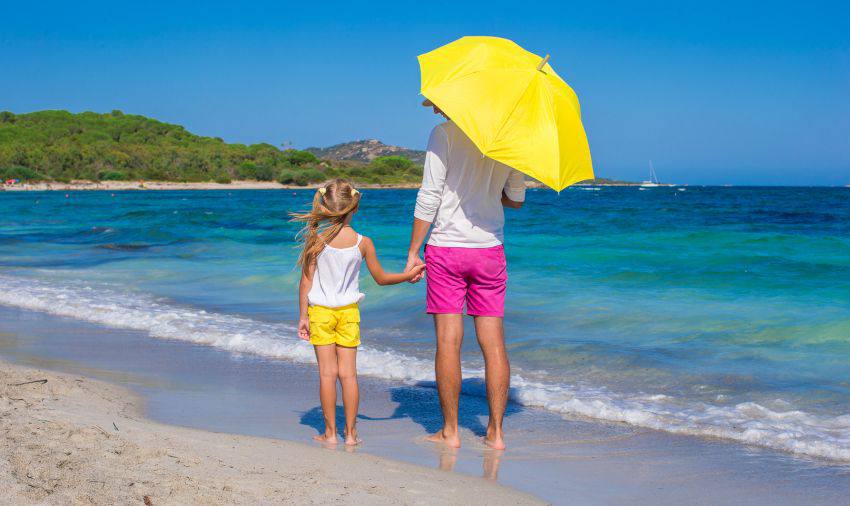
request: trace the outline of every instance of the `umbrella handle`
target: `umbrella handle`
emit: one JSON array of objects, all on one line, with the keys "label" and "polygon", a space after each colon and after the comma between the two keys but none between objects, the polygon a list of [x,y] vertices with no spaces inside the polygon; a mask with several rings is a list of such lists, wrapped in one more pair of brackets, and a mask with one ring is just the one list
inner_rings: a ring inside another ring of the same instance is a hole
[{"label": "umbrella handle", "polygon": [[547,54],[546,55],[541,61],[538,65],[537,68],[538,71],[542,71],[543,66],[547,63],[551,55]]}]

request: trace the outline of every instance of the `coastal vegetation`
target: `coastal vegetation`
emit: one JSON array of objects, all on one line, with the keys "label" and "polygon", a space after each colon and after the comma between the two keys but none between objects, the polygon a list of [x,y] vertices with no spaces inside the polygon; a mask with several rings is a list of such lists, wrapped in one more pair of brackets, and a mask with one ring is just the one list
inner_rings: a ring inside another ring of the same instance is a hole
[{"label": "coastal vegetation", "polygon": [[0,111],[0,177],[5,180],[68,182],[74,180],[104,181],[139,180],[227,183],[234,180],[278,181],[284,184],[305,185],[335,177],[347,177],[358,183],[381,184],[415,184],[421,180],[421,167],[404,156],[379,156],[369,161],[321,159],[311,152],[294,149],[282,149],[266,143],[248,145],[226,142],[219,138],[194,135],[181,126],[162,122],[139,115],[129,115],[117,110],[104,114],[86,112],[74,114],[67,111],[54,110],[22,114]]}]

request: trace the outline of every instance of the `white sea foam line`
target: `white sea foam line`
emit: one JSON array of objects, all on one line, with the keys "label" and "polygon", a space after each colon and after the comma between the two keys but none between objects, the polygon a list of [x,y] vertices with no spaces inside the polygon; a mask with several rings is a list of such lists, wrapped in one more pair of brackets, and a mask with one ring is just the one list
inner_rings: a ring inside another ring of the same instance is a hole
[{"label": "white sea foam line", "polygon": [[[697,402],[683,403],[664,395],[618,396],[603,388],[550,384],[526,380],[518,374],[512,377],[512,398],[521,405],[541,407],[555,412],[629,424],[675,433],[724,438],[796,453],[850,462],[850,414],[829,418],[793,410],[777,412],[750,401],[732,406],[720,406]],[[49,313],[113,327],[144,331],[156,338],[188,341],[238,353],[247,353],[305,363],[314,362],[312,349],[295,337],[295,330],[291,325],[261,322],[247,318],[173,305],[148,296],[72,282],[54,283],[31,278],[0,275],[0,304]],[[434,380],[432,362],[389,351],[363,346],[358,361],[361,374],[409,383]],[[464,367],[465,376],[481,377],[483,373],[480,368]]]}]

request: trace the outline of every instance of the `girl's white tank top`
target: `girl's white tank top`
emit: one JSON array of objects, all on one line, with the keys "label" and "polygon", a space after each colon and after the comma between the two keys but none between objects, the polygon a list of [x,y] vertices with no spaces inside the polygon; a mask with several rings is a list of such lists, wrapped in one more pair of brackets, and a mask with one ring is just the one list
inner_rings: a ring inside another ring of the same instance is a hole
[{"label": "girl's white tank top", "polygon": [[308,301],[310,305],[318,305],[333,308],[337,308],[360,302],[364,298],[364,294],[359,291],[359,276],[362,260],[362,256],[359,246],[363,237],[358,233],[356,245],[346,248],[335,248],[327,244],[318,256],[311,289],[308,293]]}]

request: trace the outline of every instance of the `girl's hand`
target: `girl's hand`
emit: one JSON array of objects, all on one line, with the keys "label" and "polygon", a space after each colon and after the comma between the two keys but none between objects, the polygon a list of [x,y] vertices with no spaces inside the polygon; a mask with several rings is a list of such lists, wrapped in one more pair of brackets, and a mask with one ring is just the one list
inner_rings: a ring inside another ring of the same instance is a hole
[{"label": "girl's hand", "polygon": [[410,267],[410,270],[407,270],[403,273],[407,276],[406,281],[413,283],[417,282],[424,277],[424,271],[426,267],[425,263],[421,263]]},{"label": "girl's hand", "polygon": [[310,337],[309,319],[305,318],[300,318],[298,325],[298,335],[301,340],[309,341]]}]

